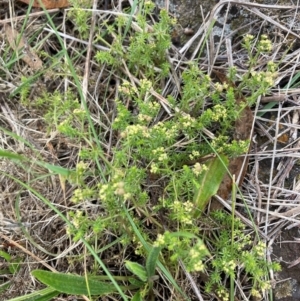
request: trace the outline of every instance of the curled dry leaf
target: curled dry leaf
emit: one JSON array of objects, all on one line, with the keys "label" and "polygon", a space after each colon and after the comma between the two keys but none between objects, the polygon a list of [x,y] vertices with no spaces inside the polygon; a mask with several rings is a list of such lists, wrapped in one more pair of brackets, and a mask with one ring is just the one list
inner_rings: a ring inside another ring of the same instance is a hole
[{"label": "curled dry leaf", "polygon": [[68,0],[32,0],[18,0],[29,5],[32,1],[33,3],[32,7],[42,7],[41,2],[46,9],[62,8],[67,7],[70,5],[68,1]]},{"label": "curled dry leaf", "polygon": [[14,29],[13,28],[6,24],[5,27],[5,31],[6,37],[9,43],[9,44],[14,51],[18,52],[21,58],[32,70],[36,71],[42,68],[43,64],[43,63],[40,59],[35,53],[33,49],[29,46],[26,40],[22,35],[20,38],[20,34]]}]

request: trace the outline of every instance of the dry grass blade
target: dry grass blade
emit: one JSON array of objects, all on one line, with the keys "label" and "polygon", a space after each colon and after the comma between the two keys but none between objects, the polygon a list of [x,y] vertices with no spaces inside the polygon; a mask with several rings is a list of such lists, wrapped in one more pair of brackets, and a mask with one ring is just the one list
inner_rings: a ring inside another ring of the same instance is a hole
[{"label": "dry grass blade", "polygon": [[86,102],[88,90],[88,83],[90,72],[91,55],[92,47],[92,43],[94,38],[95,26],[96,20],[96,16],[97,0],[94,0],[93,7],[93,11],[92,16],[90,33],[87,51],[87,55],[86,58],[84,76],[82,86],[83,94]]},{"label": "dry grass blade", "polygon": [[[21,15],[23,16],[18,16],[10,18],[7,18],[3,20],[0,20],[0,24],[14,23],[25,19],[28,16],[24,15]],[[41,11],[39,12],[34,12],[29,14],[29,17],[37,17],[45,15],[45,11]],[[59,12],[59,10],[57,7],[56,9],[52,9],[47,11],[48,14],[55,13]]]}]

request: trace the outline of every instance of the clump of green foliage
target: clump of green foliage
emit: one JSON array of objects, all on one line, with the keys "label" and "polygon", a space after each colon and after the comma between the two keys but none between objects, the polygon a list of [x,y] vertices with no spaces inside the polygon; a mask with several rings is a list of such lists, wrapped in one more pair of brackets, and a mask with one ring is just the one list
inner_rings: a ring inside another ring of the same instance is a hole
[{"label": "clump of green foliage", "polygon": [[[115,118],[110,122],[117,141],[113,147],[110,162],[105,158],[102,150],[98,148],[83,134],[88,132],[88,111],[81,109],[75,96],[71,92],[66,99],[55,93],[39,100],[35,106],[46,107],[45,121],[52,130],[56,130],[72,141],[82,143],[75,172],[66,179],[76,187],[71,200],[76,206],[96,198],[102,210],[100,216],[93,218],[86,216],[85,211],[79,206],[77,211],[67,213],[73,226],[66,229],[75,241],[86,237],[91,243],[100,238],[107,229],[117,237],[122,237],[121,243],[125,246],[134,245],[137,254],[146,257],[145,245],[137,234],[137,230],[145,242],[161,249],[161,258],[170,271],[176,271],[178,260],[182,260],[189,272],[204,271],[209,268],[210,279],[206,286],[208,292],[215,290],[221,299],[228,300],[229,294],[220,277],[221,272],[235,279],[237,267],[241,266],[252,279],[253,285],[252,295],[256,296],[270,287],[265,278],[268,265],[264,258],[265,245],[261,243],[254,247],[250,247],[250,236],[243,233],[244,228],[240,220],[234,219],[234,234],[227,225],[232,223],[232,217],[221,212],[215,213],[214,217],[221,229],[218,236],[210,240],[208,244],[213,245],[213,254],[206,248],[199,223],[195,218],[195,211],[200,211],[194,201],[197,186],[203,174],[214,172],[200,159],[212,154],[221,154],[229,158],[243,154],[248,151],[249,141],[237,141],[232,138],[232,126],[245,107],[253,104],[259,95],[265,95],[273,84],[276,73],[276,66],[270,61],[267,71],[255,71],[255,65],[262,52],[270,51],[271,46],[267,37],[263,36],[257,46],[257,53],[253,56],[254,40],[252,36],[247,35],[244,40],[244,47],[249,53],[249,71],[240,77],[237,86],[226,83],[214,83],[213,79],[194,62],[187,63],[181,77],[183,85],[179,98],[169,95],[165,103],[158,100],[154,92],[161,89],[160,83],[169,76],[172,66],[166,54],[171,45],[170,31],[175,22],[165,10],[161,11],[159,21],[150,27],[148,17],[153,8],[153,3],[147,0],[144,6],[133,20],[124,16],[116,17],[114,24],[105,24],[106,34],[114,38],[109,52],[100,51],[95,54],[95,60],[100,64],[105,64],[111,71],[118,72],[125,64],[132,77],[127,77],[127,73],[122,73],[122,79],[118,89],[118,96],[115,100]],[[152,200],[146,187],[153,179],[161,179],[162,191],[156,201]],[[236,68],[228,70],[227,81],[235,83],[238,77]],[[249,92],[245,98],[245,103],[236,101],[237,95],[245,91]],[[165,118],[161,118],[162,105],[166,105],[171,113]],[[211,264],[205,265],[204,260],[212,256]],[[91,185],[88,181],[91,177],[98,180]],[[83,16],[77,14],[76,18],[85,23]],[[99,28],[98,41],[104,39]],[[127,213],[135,223],[135,227],[129,222]],[[127,46],[122,45],[128,33]],[[87,29],[83,27],[82,36],[86,35]],[[152,224],[151,232],[147,226],[148,222]],[[209,131],[214,135],[209,137],[205,134]],[[233,236],[234,243],[229,243]]]},{"label": "clump of green foliage", "polygon": [[72,4],[72,8],[68,11],[68,15],[69,19],[73,22],[75,26],[73,27],[76,28],[79,32],[80,37],[84,40],[88,39],[90,31],[92,13],[90,9],[92,8],[92,1],[90,0],[70,0],[70,4]]},{"label": "clump of green foliage", "polygon": [[214,257],[210,263],[212,267],[209,281],[206,284],[206,292],[214,292],[223,300],[229,300],[229,293],[222,283],[223,281],[221,275],[224,274],[229,278],[236,280],[238,269],[240,274],[250,278],[252,282],[251,294],[253,297],[262,298],[261,293],[268,291],[271,287],[270,283],[267,279],[267,274],[268,268],[272,268],[275,271],[279,271],[280,267],[278,263],[268,264],[265,259],[266,246],[264,242],[260,241],[255,245],[253,245],[253,237],[249,234],[245,234],[245,226],[240,219],[231,216],[221,211],[214,211],[211,217],[216,224],[219,230],[214,233],[213,243],[214,249],[213,253]]}]

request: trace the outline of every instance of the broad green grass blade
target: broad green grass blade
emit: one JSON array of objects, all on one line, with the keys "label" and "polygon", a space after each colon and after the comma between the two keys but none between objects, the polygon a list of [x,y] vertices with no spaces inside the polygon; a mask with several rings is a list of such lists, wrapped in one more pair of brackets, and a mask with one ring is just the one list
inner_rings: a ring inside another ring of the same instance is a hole
[{"label": "broad green grass blade", "polygon": [[60,175],[66,177],[70,175],[71,171],[71,170],[64,168],[60,166],[54,165],[47,163],[39,161],[35,163],[39,164],[38,165],[42,166],[52,172],[52,173]]},{"label": "broad green grass blade", "polygon": [[268,103],[262,108],[264,109],[260,109],[260,111],[259,113],[258,111],[256,115],[260,117],[261,117],[268,112],[276,105],[278,104],[278,101],[272,101]]},{"label": "broad green grass blade", "polygon": [[156,263],[157,265],[158,258],[161,248],[159,247],[153,247],[150,252],[147,258],[146,264],[146,268],[148,279],[155,275]]},{"label": "broad green grass blade", "polygon": [[10,255],[6,252],[0,250],[0,257],[4,258],[5,260],[9,262],[11,259],[11,255]]},{"label": "broad green grass blade", "polygon": [[148,278],[147,276],[146,269],[141,265],[135,262],[130,261],[126,261],[125,264],[126,268],[135,275],[141,280],[144,282],[146,282]]},{"label": "broad green grass blade", "polygon": [[51,300],[59,294],[59,292],[54,289],[50,287],[48,287],[46,288],[29,294],[19,297],[8,300],[6,301],[46,301]]},{"label": "broad green grass blade", "polygon": [[175,232],[171,232],[169,235],[172,237],[181,237],[191,239],[199,239],[195,234],[188,232],[182,231],[179,231]]},{"label": "broad green grass blade", "polygon": [[73,295],[103,295],[112,293],[117,291],[116,287],[112,284],[106,282],[102,282],[91,279],[88,279],[89,288],[87,288],[86,278],[84,276],[70,275],[72,274],[57,273],[41,270],[36,270],[31,273],[35,277],[40,281],[45,284],[60,292]]},{"label": "broad green grass blade", "polygon": [[7,151],[0,149],[0,157],[6,158],[8,159],[17,160],[24,161],[26,158],[20,155]]},{"label": "broad green grass blade", "polygon": [[[40,161],[36,161],[35,163],[47,169],[55,174],[58,174],[67,177],[69,174],[70,176],[71,171],[65,168],[47,163]],[[6,158],[8,159],[26,162],[26,161],[29,162],[28,158],[25,157],[21,155],[15,154],[15,153],[3,150],[0,149],[0,157]]]},{"label": "broad green grass blade", "polygon": [[138,4],[138,0],[134,0],[134,2],[131,9],[130,16],[127,22],[125,30],[123,36],[123,40],[124,40],[131,25],[134,13]]},{"label": "broad green grass blade", "polygon": [[141,298],[141,293],[139,290],[133,297],[131,300],[132,301],[143,301],[142,296]]},{"label": "broad green grass blade", "polygon": [[205,208],[211,197],[216,194],[221,183],[226,173],[228,164],[228,158],[223,155],[217,157],[210,160],[205,164],[207,168],[199,177],[199,181],[195,185],[197,191],[195,195],[194,202],[198,209],[195,214],[195,217],[198,217]]}]

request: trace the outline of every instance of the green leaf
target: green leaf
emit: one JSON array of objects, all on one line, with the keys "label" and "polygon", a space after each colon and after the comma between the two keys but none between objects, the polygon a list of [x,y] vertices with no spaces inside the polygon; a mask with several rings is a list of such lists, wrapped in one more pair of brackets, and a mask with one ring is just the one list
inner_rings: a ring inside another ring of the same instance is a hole
[{"label": "green leaf", "polygon": [[[70,170],[56,165],[54,165],[40,161],[36,161],[35,163],[49,170],[55,174],[57,174],[65,176],[69,176],[71,172]],[[8,159],[20,161],[29,161],[28,158],[25,157],[8,151],[2,150],[0,148],[0,157],[8,158]]]},{"label": "green leaf", "polygon": [[42,166],[46,168],[55,174],[58,174],[66,177],[70,175],[71,171],[71,170],[64,168],[60,166],[50,164],[39,161],[38,160],[37,164]]},{"label": "green leaf", "polygon": [[132,301],[143,301],[142,296],[141,298],[141,293],[139,290],[133,297],[131,300]]},{"label": "green leaf", "polygon": [[46,288],[29,294],[19,297],[8,300],[6,301],[49,301],[51,300],[61,292],[59,292],[50,287],[48,287]]},{"label": "green leaf", "polygon": [[188,232],[180,231],[176,231],[178,232],[173,232],[169,233],[169,236],[172,237],[182,237],[191,239],[196,238],[194,239],[199,239],[195,234]]},{"label": "green leaf", "polygon": [[145,287],[144,286],[145,284],[146,283],[136,278],[129,278],[129,283],[133,285],[137,288]]},{"label": "green leaf", "polygon": [[148,278],[147,275],[146,269],[141,265],[135,262],[127,261],[125,263],[126,268],[139,278],[141,280],[144,282],[146,282]]},{"label": "green leaf", "polygon": [[2,150],[0,148],[0,157],[4,157],[10,159],[21,160],[19,161],[25,160],[25,157],[21,156],[22,155],[15,154],[11,152]]},{"label": "green leaf", "polygon": [[5,290],[9,288],[10,284],[10,281],[9,281],[7,282],[6,282],[0,285],[0,294],[5,291]]},{"label": "green leaf", "polygon": [[133,16],[137,7],[138,3],[138,0],[134,0],[133,5],[132,4],[130,15],[126,25],[125,31],[123,36],[123,40],[124,40],[131,25]]},{"label": "green leaf", "polygon": [[3,251],[0,250],[0,257],[4,258],[5,260],[9,262],[11,259],[11,257],[7,252]]},{"label": "green leaf", "polygon": [[211,197],[216,194],[221,183],[226,173],[228,164],[228,159],[225,155],[221,155],[213,159],[209,160],[209,162],[205,164],[207,166],[207,170],[203,171],[199,178],[199,183],[195,183],[196,185],[197,192],[195,195],[194,201],[196,205],[199,210],[196,210],[195,217],[199,216],[201,211],[204,210]]},{"label": "green leaf", "polygon": [[155,270],[158,258],[161,248],[159,247],[153,247],[150,252],[147,259],[146,264],[146,268],[148,279],[155,275]]},{"label": "green leaf", "polygon": [[63,293],[75,295],[102,295],[112,293],[117,291],[114,285],[106,282],[102,282],[91,279],[86,280],[86,278],[82,276],[60,273],[55,273],[47,271],[41,270],[36,270],[31,273],[40,281],[45,284]]}]

